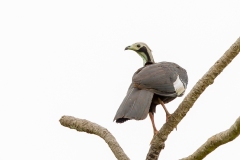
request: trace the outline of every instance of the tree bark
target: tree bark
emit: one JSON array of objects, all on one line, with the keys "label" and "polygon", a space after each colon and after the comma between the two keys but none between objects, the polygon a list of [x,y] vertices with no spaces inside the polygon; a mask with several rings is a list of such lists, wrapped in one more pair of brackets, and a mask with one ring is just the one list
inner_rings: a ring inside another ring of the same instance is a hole
[{"label": "tree bark", "polygon": [[122,160],[129,160],[129,159],[120,146],[113,135],[105,128],[97,124],[96,124],[84,119],[80,119],[70,116],[62,116],[60,120],[59,120],[61,124],[62,125],[69,128],[74,129],[81,132],[86,132],[92,134],[98,135],[100,137],[105,140],[105,141],[108,145],[114,154],[117,159]]},{"label": "tree bark", "polygon": [[204,91],[208,86],[214,83],[214,79],[218,76],[229,63],[236,57],[240,50],[240,36],[237,40],[224,54],[209,70],[195,85],[192,89],[184,99],[183,101],[176,110],[153,138],[149,151],[147,155],[146,160],[157,160],[162,149],[164,149],[164,144],[168,137],[168,136],[177,125],[185,116],[190,109],[199,97]]},{"label": "tree bark", "polygon": [[207,156],[207,155],[213,151],[218,147],[229,142],[233,140],[237,137],[239,136],[240,132],[240,115],[238,118],[232,126],[227,130],[219,133],[215,135],[210,138],[200,147],[191,155],[185,158],[181,159],[182,160],[198,160],[202,159]]}]

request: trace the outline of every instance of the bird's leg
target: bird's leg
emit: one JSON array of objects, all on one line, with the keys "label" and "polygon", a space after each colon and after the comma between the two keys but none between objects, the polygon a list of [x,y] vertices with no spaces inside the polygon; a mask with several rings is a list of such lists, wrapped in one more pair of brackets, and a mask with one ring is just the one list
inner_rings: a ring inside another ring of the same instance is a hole
[{"label": "bird's leg", "polygon": [[168,111],[163,102],[159,97],[158,100],[160,104],[161,104],[166,114],[166,121],[167,123],[168,119],[171,115]]},{"label": "bird's leg", "polygon": [[151,146],[154,136],[158,133],[156,132],[158,132],[155,125],[154,118],[154,114],[151,112],[149,112],[149,116],[151,121],[154,133],[153,137],[150,143]]},{"label": "bird's leg", "polygon": [[[159,102],[162,106],[165,111],[166,115],[166,121],[167,123],[168,119],[171,115],[166,108],[163,102],[160,98],[158,98]],[[175,128],[177,131],[177,126]]]},{"label": "bird's leg", "polygon": [[151,121],[154,133],[154,135],[158,132],[155,125],[154,120],[154,116],[152,112],[149,112],[149,116]]}]

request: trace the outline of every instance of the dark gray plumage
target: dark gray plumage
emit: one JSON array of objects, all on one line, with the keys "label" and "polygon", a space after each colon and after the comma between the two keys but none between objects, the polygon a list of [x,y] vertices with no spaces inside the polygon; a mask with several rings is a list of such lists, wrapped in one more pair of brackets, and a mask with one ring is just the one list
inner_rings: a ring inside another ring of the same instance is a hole
[{"label": "dark gray plumage", "polygon": [[183,95],[187,86],[188,78],[186,70],[174,63],[170,62],[164,62],[154,63],[153,57],[149,48],[145,43],[139,42],[127,47],[126,49],[130,49],[135,51],[143,58],[144,66],[135,72],[132,78],[132,82],[129,88],[126,96],[120,106],[114,118],[117,123],[122,123],[129,119],[141,120],[145,119],[149,113],[155,134],[157,130],[154,123],[154,113],[157,105],[160,104],[162,105],[166,113],[166,117],[167,119],[170,115],[166,108],[164,104],[165,104],[173,100],[177,97],[179,97]]}]

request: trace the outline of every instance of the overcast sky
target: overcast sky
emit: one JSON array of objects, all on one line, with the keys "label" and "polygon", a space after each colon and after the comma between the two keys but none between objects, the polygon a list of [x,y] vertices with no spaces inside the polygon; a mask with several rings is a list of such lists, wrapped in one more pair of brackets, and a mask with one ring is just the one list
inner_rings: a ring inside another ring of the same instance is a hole
[{"label": "overcast sky", "polygon": [[[78,160],[83,159],[98,160],[115,159],[114,155],[103,140],[96,136],[71,130],[60,125],[59,120],[62,115],[68,115],[89,120],[105,127],[113,134],[131,160],[138,160],[145,159],[153,133],[149,117],[141,121],[130,120],[123,124],[116,124],[113,119],[118,108],[125,96],[133,74],[138,68],[142,67],[142,60],[134,51],[124,51],[125,47],[139,41],[147,43],[152,50],[155,62],[166,61],[175,62],[187,70],[189,78],[189,84],[184,96],[166,104],[168,110],[172,113],[194,85],[237,39],[240,35],[240,1],[236,0],[220,1],[204,1],[194,2],[189,0],[181,1],[139,1],[133,0],[109,1],[75,1],[50,0],[34,1],[9,1],[0,1],[0,113],[1,127],[0,146],[1,150],[0,159],[53,160]],[[178,130],[171,133],[161,154],[159,159],[174,160],[185,157],[192,153],[211,136],[229,128],[240,115],[239,97],[240,83],[240,58],[238,55],[233,61],[220,75],[212,85],[208,87],[178,126]],[[227,159],[240,160],[240,138],[237,139],[217,149],[204,159],[208,160]],[[159,105],[155,118],[157,129],[161,128],[165,121],[165,112]]]}]

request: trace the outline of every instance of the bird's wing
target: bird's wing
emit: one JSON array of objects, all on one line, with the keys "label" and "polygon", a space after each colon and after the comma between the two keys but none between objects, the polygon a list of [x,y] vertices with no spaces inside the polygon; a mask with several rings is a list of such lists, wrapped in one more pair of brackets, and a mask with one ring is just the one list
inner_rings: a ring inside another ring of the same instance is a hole
[{"label": "bird's wing", "polygon": [[134,84],[132,83],[129,88],[126,96],[120,106],[114,118],[114,121],[115,119],[117,123],[121,123],[125,121],[130,119],[141,120],[145,119],[147,117],[151,103],[153,95],[153,93],[145,90],[140,90],[136,88],[134,88]]},{"label": "bird's wing", "polygon": [[170,62],[159,62],[161,63],[152,64],[142,68],[135,73],[132,80],[134,84],[134,86],[140,89],[147,90],[159,95],[173,97],[181,96],[184,92],[186,88],[187,84],[187,74],[185,70],[178,65],[174,63]]}]

